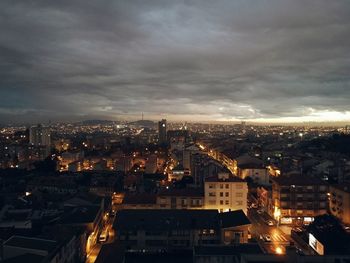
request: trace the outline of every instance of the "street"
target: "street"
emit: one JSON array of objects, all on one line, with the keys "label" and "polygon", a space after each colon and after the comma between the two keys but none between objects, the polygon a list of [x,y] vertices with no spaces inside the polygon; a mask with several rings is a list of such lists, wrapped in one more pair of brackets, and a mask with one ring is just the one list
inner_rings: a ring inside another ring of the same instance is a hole
[{"label": "street", "polygon": [[99,254],[101,249],[104,244],[109,244],[114,242],[115,237],[115,233],[113,227],[113,223],[115,218],[115,214],[114,216],[107,215],[104,220],[105,220],[105,223],[102,231],[101,232],[101,233],[104,232],[108,233],[104,242],[98,242],[95,244],[93,248],[87,256],[85,263],[94,263],[96,260]]},{"label": "street", "polygon": [[[248,212],[248,216],[252,224],[250,231],[251,233],[256,239],[265,252],[269,253],[278,254],[285,254],[285,247],[289,245],[291,240],[289,236],[283,233],[276,225],[270,227],[266,222],[264,215],[258,214],[256,209],[250,209]],[[271,241],[267,241],[265,240],[268,235],[271,239]]]},{"label": "street", "polygon": [[[252,236],[256,239],[260,246],[266,253],[279,254],[285,254],[286,246],[289,246],[292,241],[296,247],[300,250],[306,255],[313,254],[311,249],[308,247],[298,243],[285,233],[278,227],[276,225],[274,220],[274,226],[270,226],[266,223],[269,217],[266,213],[258,214],[257,209],[253,209],[248,210],[248,217],[252,224],[250,230]],[[267,234],[270,237],[271,241],[266,241]]]}]

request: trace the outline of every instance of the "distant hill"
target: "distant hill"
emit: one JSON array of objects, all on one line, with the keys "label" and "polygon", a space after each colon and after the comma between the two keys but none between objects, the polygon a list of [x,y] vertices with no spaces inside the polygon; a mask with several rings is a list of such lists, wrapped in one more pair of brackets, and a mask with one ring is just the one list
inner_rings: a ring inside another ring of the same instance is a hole
[{"label": "distant hill", "polygon": [[131,122],[128,124],[142,127],[149,127],[147,128],[153,127],[155,126],[155,122],[148,120],[140,120],[132,122]]},{"label": "distant hill", "polygon": [[109,125],[117,123],[119,123],[119,122],[108,120],[86,120],[81,122],[84,125]]}]

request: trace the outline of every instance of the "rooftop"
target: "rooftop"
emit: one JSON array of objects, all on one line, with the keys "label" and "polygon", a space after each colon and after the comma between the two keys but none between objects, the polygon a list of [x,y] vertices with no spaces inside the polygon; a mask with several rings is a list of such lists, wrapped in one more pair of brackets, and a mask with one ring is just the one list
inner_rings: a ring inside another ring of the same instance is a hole
[{"label": "rooftop", "polygon": [[242,210],[234,210],[236,211],[232,211],[218,214],[221,221],[221,226],[224,228],[239,226],[251,224],[251,223],[245,214]]},{"label": "rooftop", "polygon": [[69,209],[68,209],[64,212],[64,216],[62,218],[60,222],[63,224],[86,224],[94,222],[100,210],[100,206],[82,206],[80,207],[76,207]]},{"label": "rooftop", "polygon": [[115,222],[116,229],[129,230],[136,230],[141,229],[153,231],[165,231],[179,229],[217,229],[219,226],[217,218],[218,210],[187,210],[165,209],[158,209],[154,210],[140,209],[135,210],[129,209],[118,211]]},{"label": "rooftop", "polygon": [[49,253],[50,252],[57,246],[57,242],[56,241],[43,239],[29,237],[19,236],[13,236],[7,240],[4,244],[4,246],[8,246],[25,248],[30,249],[45,251]]},{"label": "rooftop", "polygon": [[219,229],[220,227],[227,228],[250,224],[250,222],[242,210],[220,213],[216,210],[187,210],[165,209],[147,210],[149,209],[126,209],[118,212],[114,225],[117,229],[128,230],[136,230],[140,229],[154,231],[167,231],[171,230],[184,229],[188,230],[193,229]]},{"label": "rooftop", "polygon": [[38,255],[29,253],[25,254],[24,254],[14,257],[1,261],[3,263],[24,263],[22,262],[29,263],[39,263],[44,261],[45,257],[43,256]]},{"label": "rooftop", "polygon": [[225,178],[219,179],[218,175],[215,176],[209,177],[208,176],[205,180],[205,182],[245,182],[244,180],[238,177],[234,176],[230,176],[229,178]]},{"label": "rooftop", "polygon": [[122,204],[156,204],[156,197],[158,197],[154,194],[144,193],[138,194],[126,193],[124,198]]},{"label": "rooftop", "polygon": [[288,175],[284,175],[277,177],[273,177],[271,180],[277,183],[277,184],[286,186],[295,185],[303,186],[310,185],[326,185],[328,184],[320,179],[308,176],[303,176],[299,174],[292,174],[294,175],[286,176]]}]

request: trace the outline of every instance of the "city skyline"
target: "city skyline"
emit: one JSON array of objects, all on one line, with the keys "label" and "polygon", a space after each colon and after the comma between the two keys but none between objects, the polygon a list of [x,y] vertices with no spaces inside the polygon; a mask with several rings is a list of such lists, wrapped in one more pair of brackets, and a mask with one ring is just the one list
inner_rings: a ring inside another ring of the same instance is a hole
[{"label": "city skyline", "polygon": [[0,123],[32,123],[54,121],[75,121],[88,119],[133,120],[141,119],[141,111],[145,114],[145,119],[158,120],[165,118],[170,121],[227,122],[272,123],[345,122],[350,121],[349,59],[345,56],[350,52],[349,34],[350,30],[350,4],[346,1],[221,1],[217,3],[209,1],[147,1],[100,1],[93,3],[82,1],[61,1],[53,4],[43,1],[4,1],[0,2],[0,59],[1,74],[0,83]]}]

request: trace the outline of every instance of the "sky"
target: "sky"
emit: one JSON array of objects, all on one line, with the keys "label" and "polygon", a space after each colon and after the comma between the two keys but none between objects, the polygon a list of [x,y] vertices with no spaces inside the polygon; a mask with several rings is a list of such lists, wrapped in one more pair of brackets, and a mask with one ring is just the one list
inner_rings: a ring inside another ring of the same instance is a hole
[{"label": "sky", "polygon": [[282,122],[333,121],[350,121],[350,1],[346,0],[227,0],[209,1],[173,0],[62,0],[58,1],[36,0],[0,0],[0,122],[34,122],[76,120],[96,118],[131,120],[140,119],[143,111],[145,119],[158,119],[165,118],[175,121],[231,121]]}]

